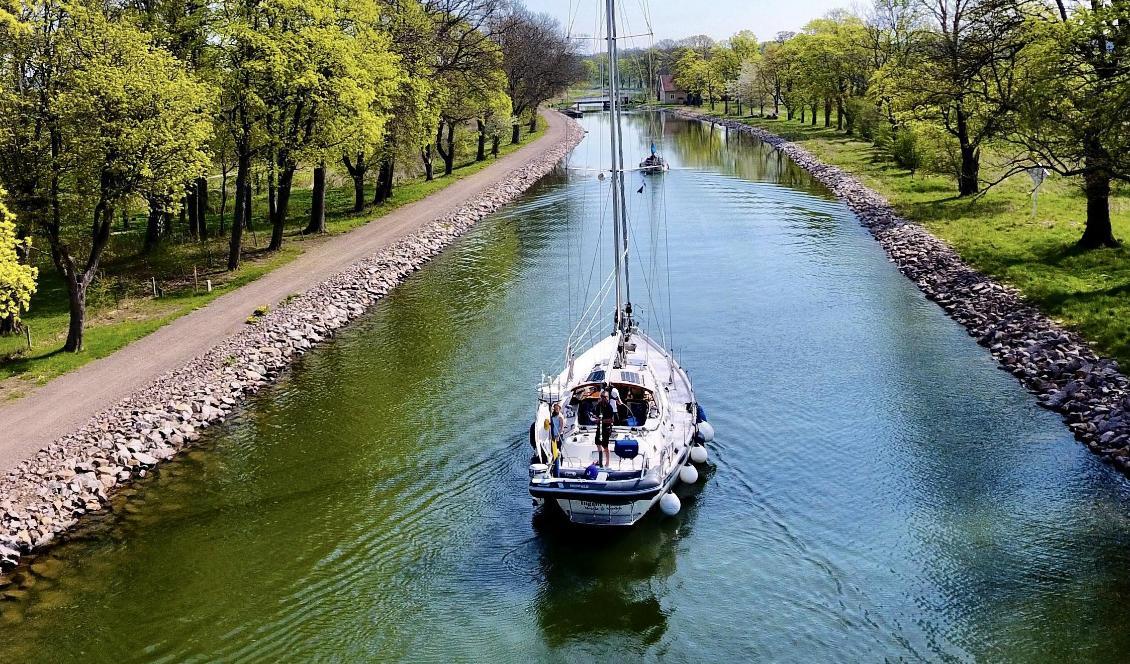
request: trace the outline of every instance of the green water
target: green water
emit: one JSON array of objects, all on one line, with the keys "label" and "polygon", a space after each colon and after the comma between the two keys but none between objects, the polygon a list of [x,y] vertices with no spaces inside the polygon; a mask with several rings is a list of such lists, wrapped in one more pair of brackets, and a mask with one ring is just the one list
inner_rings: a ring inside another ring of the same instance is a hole
[{"label": "green water", "polygon": [[[747,137],[655,115],[628,115],[626,152],[635,160],[654,139],[675,167],[637,193],[642,177],[629,182],[638,257],[670,264],[670,313],[665,272],[635,265],[634,298],[645,319],[672,321],[673,342],[718,433],[704,482],[684,494],[684,511],[675,519],[651,518],[627,532],[576,530],[534,516],[526,490],[527,430],[540,373],[556,370],[585,289],[595,293],[609,256],[591,251],[609,232],[600,223],[607,187],[586,170],[563,171],[482,224],[339,337],[307,356],[293,373],[194,450],[139,484],[108,514],[12,580],[0,609],[0,662],[265,661],[950,661],[1125,660],[1130,650],[1130,499],[1126,481],[1086,452],[964,333],[896,272],[849,212],[778,155]],[[570,159],[573,168],[605,162],[606,119],[588,116],[589,136]]]}]

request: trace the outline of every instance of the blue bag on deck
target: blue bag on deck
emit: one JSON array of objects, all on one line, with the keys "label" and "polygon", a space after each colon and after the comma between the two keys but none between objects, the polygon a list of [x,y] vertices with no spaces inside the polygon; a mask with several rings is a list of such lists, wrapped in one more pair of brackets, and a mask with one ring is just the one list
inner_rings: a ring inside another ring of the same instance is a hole
[{"label": "blue bag on deck", "polygon": [[623,439],[615,441],[614,451],[616,455],[623,459],[629,460],[635,458],[639,452],[639,444],[637,440],[633,439]]}]

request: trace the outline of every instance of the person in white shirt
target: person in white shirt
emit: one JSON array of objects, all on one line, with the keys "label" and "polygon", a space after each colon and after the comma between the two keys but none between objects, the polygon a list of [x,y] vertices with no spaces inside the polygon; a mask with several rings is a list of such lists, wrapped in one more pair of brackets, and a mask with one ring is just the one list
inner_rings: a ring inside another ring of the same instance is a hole
[{"label": "person in white shirt", "polygon": [[616,387],[608,383],[605,383],[605,390],[609,396],[609,400],[615,414],[617,423],[619,423],[621,412],[621,407],[622,403],[619,391]]}]

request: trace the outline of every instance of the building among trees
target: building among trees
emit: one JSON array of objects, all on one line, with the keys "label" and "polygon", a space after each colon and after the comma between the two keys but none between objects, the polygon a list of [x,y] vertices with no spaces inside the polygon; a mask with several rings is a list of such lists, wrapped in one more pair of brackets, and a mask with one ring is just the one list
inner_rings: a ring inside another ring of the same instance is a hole
[{"label": "building among trees", "polygon": [[656,92],[657,96],[657,100],[663,103],[672,103],[683,104],[687,102],[687,92],[678,87],[674,80],[674,76],[670,74],[660,74],[657,78]]}]

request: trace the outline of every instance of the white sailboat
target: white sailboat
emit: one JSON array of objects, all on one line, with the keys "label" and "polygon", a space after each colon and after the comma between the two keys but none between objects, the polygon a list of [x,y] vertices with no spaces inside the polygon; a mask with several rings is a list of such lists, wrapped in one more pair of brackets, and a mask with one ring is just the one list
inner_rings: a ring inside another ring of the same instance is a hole
[{"label": "white sailboat", "polygon": [[[580,351],[570,338],[563,371],[539,384],[536,416],[529,433],[535,452],[529,468],[529,492],[542,509],[560,509],[572,523],[623,526],[635,524],[658,503],[666,515],[678,513],[681,501],[672,491],[678,482],[696,483],[700,476],[693,463],[704,463],[707,458],[705,443],[713,439],[713,431],[696,399],[691,379],[669,350],[645,333],[633,316],[628,271],[629,226],[624,191],[624,167],[619,96],[617,86],[617,43],[614,0],[606,0],[605,5],[610,72],[611,154],[614,271],[583,317],[591,313],[604,320],[599,309],[609,287],[615,290],[615,312],[610,332]],[[619,408],[607,426],[609,409],[601,403],[601,393],[614,387],[619,396]],[[560,407],[563,426],[555,441],[553,405]],[[607,452],[597,444],[604,436],[607,440]]]}]

